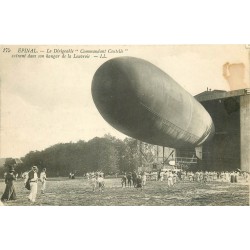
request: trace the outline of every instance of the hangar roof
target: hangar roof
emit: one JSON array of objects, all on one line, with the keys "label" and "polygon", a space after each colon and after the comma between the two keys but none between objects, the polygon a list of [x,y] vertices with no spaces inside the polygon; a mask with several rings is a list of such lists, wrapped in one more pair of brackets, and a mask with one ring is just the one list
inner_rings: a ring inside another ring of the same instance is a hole
[{"label": "hangar roof", "polygon": [[226,98],[239,96],[246,95],[250,94],[250,89],[248,88],[246,89],[242,89],[226,92],[228,91],[221,90],[205,91],[195,96],[194,96],[199,102],[203,101],[207,101],[211,100],[220,99]]}]

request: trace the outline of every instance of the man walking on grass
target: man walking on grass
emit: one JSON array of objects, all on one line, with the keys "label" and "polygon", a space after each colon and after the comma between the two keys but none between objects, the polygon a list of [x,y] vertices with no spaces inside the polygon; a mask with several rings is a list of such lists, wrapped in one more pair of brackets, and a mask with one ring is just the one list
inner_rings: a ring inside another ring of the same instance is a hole
[{"label": "man walking on grass", "polygon": [[46,186],[46,168],[44,168],[40,174],[40,180],[42,184],[41,193],[44,194]]}]

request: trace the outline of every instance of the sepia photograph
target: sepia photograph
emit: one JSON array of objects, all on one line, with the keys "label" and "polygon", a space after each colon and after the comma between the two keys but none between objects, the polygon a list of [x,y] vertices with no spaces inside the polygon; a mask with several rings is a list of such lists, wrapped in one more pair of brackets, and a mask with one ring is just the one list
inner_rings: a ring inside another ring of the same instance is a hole
[{"label": "sepia photograph", "polygon": [[250,45],[245,44],[237,45],[214,45],[19,45],[0,45],[0,116],[0,206],[249,206],[250,142]]}]

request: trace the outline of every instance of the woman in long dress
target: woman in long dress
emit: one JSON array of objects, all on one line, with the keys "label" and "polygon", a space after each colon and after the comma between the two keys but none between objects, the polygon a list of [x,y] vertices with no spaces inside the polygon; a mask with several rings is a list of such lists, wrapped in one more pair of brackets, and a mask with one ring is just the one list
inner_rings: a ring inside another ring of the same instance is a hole
[{"label": "woman in long dress", "polygon": [[14,174],[14,170],[15,169],[11,168],[10,169],[6,176],[5,177],[5,181],[6,187],[4,193],[1,198],[1,201],[3,201],[16,200],[16,194],[14,185],[13,181],[16,180],[16,176]]}]

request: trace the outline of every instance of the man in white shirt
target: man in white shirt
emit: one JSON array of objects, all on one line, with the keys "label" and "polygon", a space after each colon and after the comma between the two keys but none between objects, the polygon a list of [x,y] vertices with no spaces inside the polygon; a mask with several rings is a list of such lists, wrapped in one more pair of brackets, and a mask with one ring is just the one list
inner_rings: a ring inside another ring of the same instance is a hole
[{"label": "man in white shirt", "polygon": [[46,185],[46,168],[44,168],[40,174],[40,180],[42,184],[41,191],[42,194],[44,194]]},{"label": "man in white shirt", "polygon": [[164,178],[164,172],[162,170],[160,173],[160,181],[162,182]]},{"label": "man in white shirt", "polygon": [[30,172],[29,170],[28,176],[28,180],[30,183],[30,193],[28,197],[30,201],[34,203],[36,199],[37,191],[37,190],[38,175],[37,174],[38,170],[37,166],[33,166],[31,170]]},{"label": "man in white shirt", "polygon": [[91,175],[91,179],[90,183],[92,188],[92,191],[95,192],[97,185],[97,177],[93,172]]},{"label": "man in white shirt", "polygon": [[170,171],[168,175],[168,185],[169,187],[173,186],[173,173]]},{"label": "man in white shirt", "polygon": [[104,179],[103,174],[100,173],[97,178],[97,182],[99,187],[99,191],[103,192],[104,190]]},{"label": "man in white shirt", "polygon": [[28,179],[28,171],[25,172],[21,175],[24,181],[24,187]]}]

